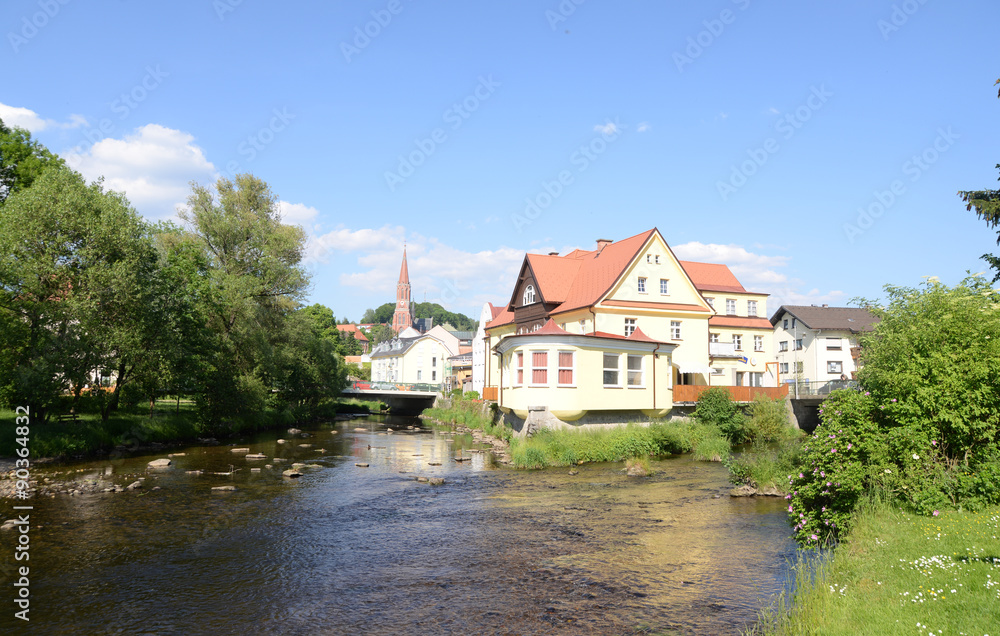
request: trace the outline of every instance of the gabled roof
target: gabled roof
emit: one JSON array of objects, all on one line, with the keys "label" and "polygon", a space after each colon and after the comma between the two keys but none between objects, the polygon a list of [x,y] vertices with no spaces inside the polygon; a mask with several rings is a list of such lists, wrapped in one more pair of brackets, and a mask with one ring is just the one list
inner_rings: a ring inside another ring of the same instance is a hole
[{"label": "gabled roof", "polygon": [[809,306],[789,306],[783,305],[775,313],[770,320],[772,327],[776,325],[784,313],[790,314],[809,329],[826,330],[836,330],[856,332],[865,331],[871,331],[878,319],[867,310],[862,308]]},{"label": "gabled roof", "polygon": [[526,257],[535,281],[539,288],[539,292],[547,303],[561,303],[565,301],[567,294],[572,286],[582,265],[582,261],[578,259],[569,259],[552,255],[528,254]]},{"label": "gabled roof", "polygon": [[733,292],[740,293],[746,293],[746,291],[727,266],[723,264],[704,263],[689,261],[679,261],[681,265],[699,291]]},{"label": "gabled roof", "polygon": [[638,254],[642,247],[657,230],[653,229],[634,236],[606,245],[603,250],[586,252],[576,250],[562,260],[572,261],[580,260],[580,267],[578,273],[562,304],[557,310],[561,313],[595,305],[611,289]]}]

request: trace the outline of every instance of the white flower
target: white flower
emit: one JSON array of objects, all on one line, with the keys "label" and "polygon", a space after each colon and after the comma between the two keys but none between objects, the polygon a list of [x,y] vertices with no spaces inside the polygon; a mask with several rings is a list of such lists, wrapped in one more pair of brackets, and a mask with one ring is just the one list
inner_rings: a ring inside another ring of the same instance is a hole
[{"label": "white flower", "polygon": [[912,456],[914,460],[918,460],[919,459],[919,455],[917,454],[913,454],[913,456]]}]

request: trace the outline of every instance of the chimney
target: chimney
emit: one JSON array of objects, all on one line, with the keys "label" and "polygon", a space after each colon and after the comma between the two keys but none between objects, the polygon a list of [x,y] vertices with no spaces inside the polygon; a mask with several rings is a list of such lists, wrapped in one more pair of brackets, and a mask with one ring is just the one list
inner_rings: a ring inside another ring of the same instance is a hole
[{"label": "chimney", "polygon": [[559,252],[555,251],[547,253],[550,256],[558,256],[559,254]]},{"label": "chimney", "polygon": [[607,239],[597,239],[597,253],[600,254],[606,246],[612,243],[612,241]]},{"label": "chimney", "polygon": [[824,308],[828,308],[830,306],[827,304],[822,304],[823,309]]}]

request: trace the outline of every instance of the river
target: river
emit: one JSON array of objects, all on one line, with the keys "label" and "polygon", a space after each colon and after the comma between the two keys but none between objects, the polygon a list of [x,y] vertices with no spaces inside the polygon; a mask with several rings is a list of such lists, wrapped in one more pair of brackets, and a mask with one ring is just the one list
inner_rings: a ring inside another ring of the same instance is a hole
[{"label": "river", "polygon": [[[753,620],[762,603],[783,587],[795,549],[779,498],[729,498],[726,468],[680,456],[653,462],[654,477],[629,478],[618,463],[524,472],[494,466],[488,454],[477,452],[472,438],[429,428],[413,418],[371,418],[304,429],[311,437],[265,434],[236,445],[267,455],[267,460],[250,460],[225,445],[173,449],[172,467],[147,472],[147,463],[168,453],[106,460],[48,469],[49,474],[73,471],[77,479],[109,479],[123,486],[144,477],[141,490],[34,498],[31,503],[30,624],[15,619],[9,566],[4,576],[8,598],[0,622],[3,633],[74,634],[674,634],[733,634]],[[294,462],[313,464],[296,480],[280,475]],[[417,476],[445,478],[441,486],[416,481]],[[12,554],[13,533],[2,536],[5,554]],[[236,486],[230,493],[211,490],[220,484]]]}]

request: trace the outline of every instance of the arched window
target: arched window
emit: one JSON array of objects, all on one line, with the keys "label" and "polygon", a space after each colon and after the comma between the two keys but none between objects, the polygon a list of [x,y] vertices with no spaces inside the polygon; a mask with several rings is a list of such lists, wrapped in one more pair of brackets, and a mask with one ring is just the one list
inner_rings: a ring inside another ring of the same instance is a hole
[{"label": "arched window", "polygon": [[524,290],[523,299],[523,305],[531,304],[535,302],[535,290],[532,285],[528,285]]}]

